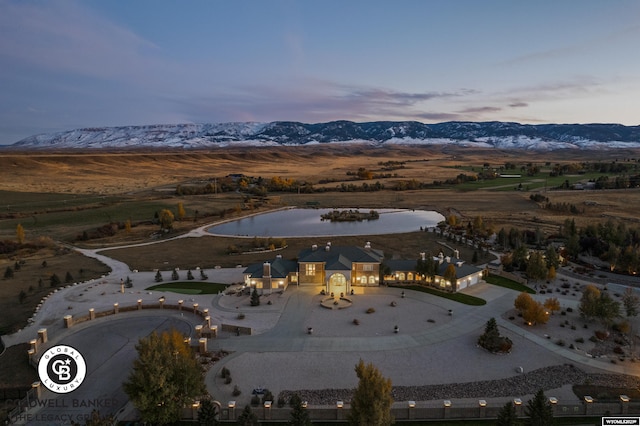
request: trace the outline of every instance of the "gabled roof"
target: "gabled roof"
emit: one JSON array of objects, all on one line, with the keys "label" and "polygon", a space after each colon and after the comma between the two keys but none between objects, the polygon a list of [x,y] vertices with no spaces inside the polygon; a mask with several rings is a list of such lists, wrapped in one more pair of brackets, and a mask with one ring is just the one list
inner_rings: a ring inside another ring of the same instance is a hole
[{"label": "gabled roof", "polygon": [[363,263],[380,263],[384,256],[382,251],[369,248],[362,248],[355,246],[328,246],[328,251],[326,248],[306,249],[301,251],[298,256],[299,262],[321,262],[326,264],[329,270],[328,265],[337,265],[335,264],[349,265],[350,269],[352,262]]},{"label": "gabled roof", "polygon": [[417,260],[393,259],[395,260],[386,260],[385,263],[390,269],[392,272],[401,271],[415,271],[417,266]]},{"label": "gabled roof", "polygon": [[[482,270],[472,265],[468,265],[461,260],[456,258],[451,258],[449,263],[445,259],[438,267],[437,275],[443,276],[449,264],[453,264],[456,269],[456,275],[458,279],[477,273]],[[461,263],[461,267],[457,265]]]},{"label": "gabled roof", "polygon": [[[271,278],[285,278],[291,273],[297,271],[298,266],[297,262],[280,258],[276,258],[271,263]],[[257,263],[249,265],[244,271],[244,274],[248,274],[252,277],[257,278],[263,277],[263,263]]]}]

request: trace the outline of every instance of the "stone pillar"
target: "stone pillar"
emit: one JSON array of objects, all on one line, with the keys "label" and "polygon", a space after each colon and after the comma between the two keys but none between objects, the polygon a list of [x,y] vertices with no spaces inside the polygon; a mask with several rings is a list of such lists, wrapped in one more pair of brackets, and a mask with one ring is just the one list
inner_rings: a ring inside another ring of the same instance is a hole
[{"label": "stone pillar", "polygon": [[164,304],[165,300],[165,299],[166,298],[162,297],[159,299],[160,309],[163,309]]},{"label": "stone pillar", "polygon": [[36,339],[31,339],[29,343],[30,343],[30,349],[34,350],[34,353],[37,353],[38,349],[38,340]]},{"label": "stone pillar", "polygon": [[179,311],[182,311],[182,307],[184,302],[183,300],[178,300]]},{"label": "stone pillar", "polygon": [[203,326],[200,324],[199,324],[195,326],[196,337],[200,338],[202,336],[202,332]]},{"label": "stone pillar", "polygon": [[481,399],[481,400],[478,401],[479,407],[479,417],[482,418],[486,417],[486,407],[487,403],[486,400]]},{"label": "stone pillar", "polygon": [[552,407],[552,411],[554,415],[554,416],[558,414],[557,412],[557,408],[558,400],[556,397],[549,397],[548,400]]},{"label": "stone pillar", "polygon": [[205,318],[206,327],[210,329],[211,327],[211,317],[209,316],[205,316],[204,320]]},{"label": "stone pillar", "polygon": [[142,299],[138,299],[137,302],[137,309],[140,310],[142,309]]},{"label": "stone pillar", "polygon": [[584,413],[586,415],[591,415],[592,413],[592,407],[594,400],[591,396],[586,395],[585,397],[584,395],[584,404],[585,408]]},{"label": "stone pillar", "polygon": [[235,414],[236,402],[235,400],[233,401],[229,401],[227,406],[228,408],[229,416],[228,420],[235,420]]},{"label": "stone pillar", "polygon": [[450,412],[451,406],[452,404],[450,400],[444,400],[443,403],[443,418],[446,419],[450,418]]},{"label": "stone pillar", "polygon": [[408,419],[411,420],[415,419],[415,410],[416,402],[414,401],[408,401]]},{"label": "stone pillar", "polygon": [[272,401],[265,401],[263,405],[263,419],[266,420],[270,420],[271,418],[271,411]]},{"label": "stone pillar", "polygon": [[94,308],[90,308],[89,311],[89,318],[90,320],[94,320],[95,318],[95,310]]},{"label": "stone pillar", "polygon": [[336,404],[336,419],[339,420],[343,420],[344,416],[343,409],[344,404],[343,401],[337,401]]},{"label": "stone pillar", "polygon": [[516,414],[518,417],[522,417],[523,416],[523,412],[522,401],[520,398],[514,398],[513,401],[514,407],[515,405],[515,410]]},{"label": "stone pillar", "polygon": [[193,306],[193,313],[196,314],[197,314],[199,304],[198,303],[194,303]]},{"label": "stone pillar", "polygon": [[206,308],[203,310],[203,314],[205,317],[209,315],[209,310],[210,309]]},{"label": "stone pillar", "polygon": [[200,407],[200,401],[195,401],[192,405],[192,418],[193,420],[197,420],[198,416],[198,411]]},{"label": "stone pillar", "polygon": [[71,328],[73,324],[73,319],[72,315],[66,315],[63,317],[64,323],[64,327],[67,328]]},{"label": "stone pillar", "polygon": [[27,354],[28,352],[28,359],[30,364],[33,365],[34,365],[35,361],[34,359],[36,353],[34,349],[28,349]]},{"label": "stone pillar", "polygon": [[42,395],[42,389],[41,382],[37,381],[35,382],[33,382],[31,386],[32,389],[35,390],[35,396],[37,399],[41,399]]},{"label": "stone pillar", "polygon": [[620,395],[621,413],[622,414],[628,414],[628,407],[630,399],[627,395]]},{"label": "stone pillar", "polygon": [[38,330],[38,336],[40,340],[41,343],[46,343],[48,339],[47,330],[46,328],[42,328]]},{"label": "stone pillar", "polygon": [[199,341],[199,352],[202,353],[206,353],[207,351],[207,339],[205,338],[200,338]]},{"label": "stone pillar", "polygon": [[119,304],[120,303],[116,302],[113,304],[114,310],[114,314],[117,314],[119,311]]},{"label": "stone pillar", "polygon": [[216,325],[210,327],[212,337],[217,337],[217,332],[218,326]]}]

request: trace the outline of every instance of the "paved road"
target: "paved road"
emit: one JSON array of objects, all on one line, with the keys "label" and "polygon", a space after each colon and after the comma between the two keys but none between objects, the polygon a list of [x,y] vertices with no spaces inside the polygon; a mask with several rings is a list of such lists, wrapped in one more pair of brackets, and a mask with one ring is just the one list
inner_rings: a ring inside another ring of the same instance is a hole
[{"label": "paved road", "polygon": [[146,311],[116,318],[104,318],[96,320],[89,326],[73,328],[57,342],[71,346],[83,354],[87,367],[87,375],[79,389],[69,394],[57,394],[45,389],[41,399],[49,406],[39,409],[33,408],[17,424],[37,425],[48,424],[69,424],[69,422],[46,421],[49,419],[69,419],[84,424],[84,419],[96,405],[102,415],[115,414],[125,407],[128,399],[122,388],[122,383],[127,379],[133,362],[137,355],[135,347],[140,337],[146,336],[154,332],[163,332],[174,328],[183,333],[192,335],[195,318],[190,315],[180,316],[176,314],[169,316],[163,313]]}]

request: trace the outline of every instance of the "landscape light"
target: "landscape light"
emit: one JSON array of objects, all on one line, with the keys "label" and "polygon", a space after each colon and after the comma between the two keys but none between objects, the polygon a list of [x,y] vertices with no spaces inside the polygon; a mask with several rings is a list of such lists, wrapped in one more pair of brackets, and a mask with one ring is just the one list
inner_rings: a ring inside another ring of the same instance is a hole
[{"label": "landscape light", "polygon": [[588,395],[587,395],[585,396],[584,397],[584,401],[587,403],[593,403],[594,401],[593,397],[592,397]]},{"label": "landscape light", "polygon": [[229,401],[228,404],[228,408],[232,409],[235,408],[236,404],[236,403],[235,399],[234,401]]},{"label": "landscape light", "polygon": [[339,408],[343,408],[343,401],[337,401],[336,403],[336,407]]},{"label": "landscape light", "polygon": [[416,404],[416,402],[414,401],[408,401],[408,407],[411,408],[415,408]]},{"label": "landscape light", "polygon": [[451,407],[452,403],[451,400],[444,400],[443,403],[444,407],[449,408],[447,407]]},{"label": "landscape light", "polygon": [[481,400],[478,401],[480,407],[486,407],[487,403],[486,400],[481,399]]},{"label": "landscape light", "polygon": [[513,403],[517,406],[522,405],[522,400],[519,398],[514,398]]},{"label": "landscape light", "polygon": [[558,403],[558,399],[555,397],[550,397],[548,398],[549,402],[550,403],[554,405]]},{"label": "landscape light", "polygon": [[630,397],[626,395],[620,395],[620,399],[622,403],[623,402],[626,403],[630,401]]}]

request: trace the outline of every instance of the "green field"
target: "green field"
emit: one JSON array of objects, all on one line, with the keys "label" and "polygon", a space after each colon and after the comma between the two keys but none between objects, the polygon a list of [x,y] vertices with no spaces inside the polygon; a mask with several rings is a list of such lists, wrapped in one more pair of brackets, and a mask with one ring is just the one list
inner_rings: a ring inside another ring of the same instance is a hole
[{"label": "green field", "polygon": [[225,284],[191,281],[186,281],[184,282],[177,282],[163,283],[149,287],[145,290],[150,290],[170,292],[182,294],[217,294],[225,290],[229,286]]},{"label": "green field", "polygon": [[415,285],[411,285],[407,286],[393,286],[391,287],[403,288],[407,289],[426,293],[441,297],[455,301],[461,303],[474,306],[481,306],[486,304],[485,300],[477,297],[461,293],[452,293],[440,291],[435,289],[423,286]]},{"label": "green field", "polygon": [[507,278],[502,277],[495,275],[490,275],[485,278],[485,280],[487,283],[507,288],[520,292],[524,292],[532,294],[536,294],[536,291],[525,285],[516,282]]}]

